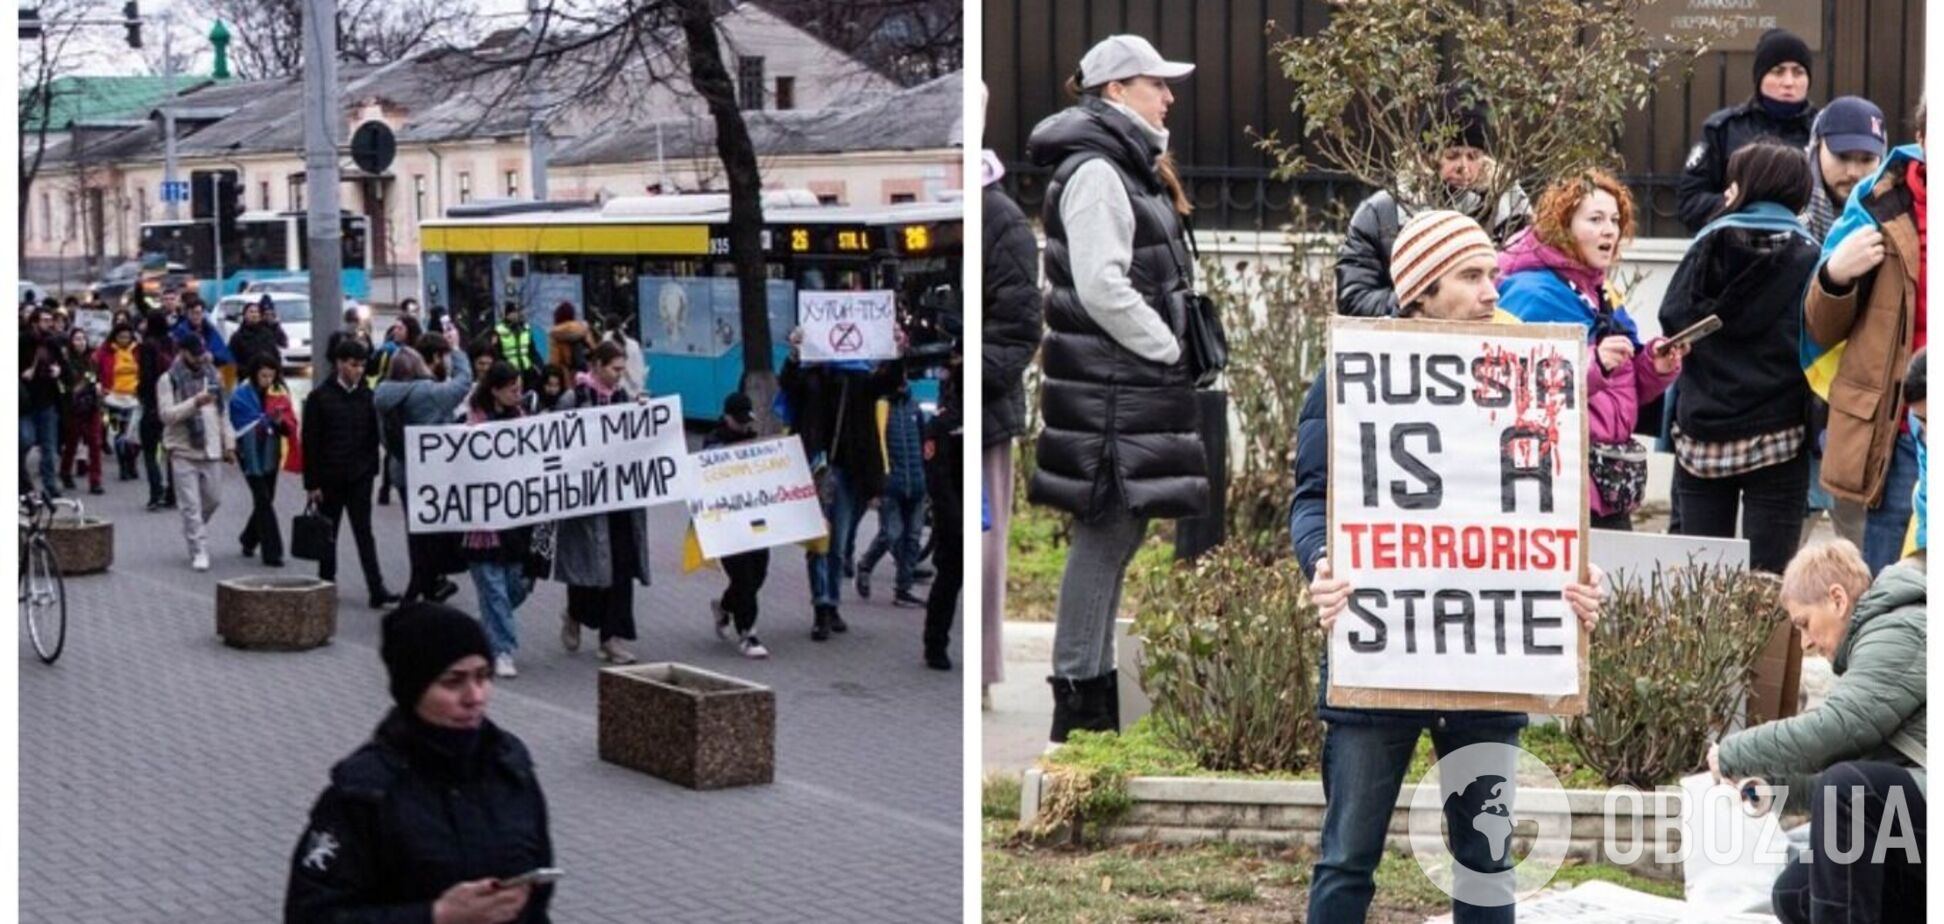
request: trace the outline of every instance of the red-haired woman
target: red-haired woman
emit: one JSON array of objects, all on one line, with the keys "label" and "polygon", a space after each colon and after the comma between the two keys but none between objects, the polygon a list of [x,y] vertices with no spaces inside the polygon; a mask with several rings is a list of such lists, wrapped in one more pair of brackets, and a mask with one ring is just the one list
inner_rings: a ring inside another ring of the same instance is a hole
[{"label": "red-haired woman", "polygon": [[1658,351],[1660,340],[1643,346],[1637,327],[1606,278],[1623,245],[1633,236],[1634,218],[1632,197],[1624,185],[1603,170],[1591,169],[1555,181],[1541,195],[1532,227],[1515,237],[1500,256],[1500,308],[1528,323],[1578,323],[1587,329],[1593,357],[1587,364],[1587,402],[1592,459],[1592,526],[1608,529],[1630,530],[1630,513],[1640,504],[1645,482],[1645,450],[1632,440],[1640,407],[1657,399],[1678,374],[1685,348]]}]

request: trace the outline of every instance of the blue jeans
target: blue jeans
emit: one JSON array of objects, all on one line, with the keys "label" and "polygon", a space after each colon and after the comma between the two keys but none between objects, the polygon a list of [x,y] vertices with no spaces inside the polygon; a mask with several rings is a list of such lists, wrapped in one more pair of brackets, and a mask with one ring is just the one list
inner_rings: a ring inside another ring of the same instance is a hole
[{"label": "blue jeans", "polygon": [[49,494],[58,492],[56,470],[60,449],[60,418],[58,408],[49,407],[39,411],[23,413],[20,424],[21,490],[27,490],[26,456],[33,447],[39,447],[40,490]]},{"label": "blue jeans", "polygon": [[509,655],[517,649],[517,624],[513,613],[527,597],[531,589],[522,564],[515,562],[474,561],[468,565],[480,603],[481,617],[491,650],[496,657],[503,654]]},{"label": "blue jeans", "polygon": [[858,575],[867,576],[888,551],[896,564],[895,590],[909,592],[915,581],[914,574],[921,547],[926,498],[923,494],[907,497],[887,492],[880,500],[878,511],[879,530],[858,564]]},{"label": "blue jeans", "polygon": [[841,602],[841,590],[843,582],[843,564],[851,559],[859,508],[863,506],[853,481],[843,469],[833,466],[831,472],[837,486],[834,503],[823,508],[830,534],[826,553],[808,555],[808,571],[814,606],[838,606]]},{"label": "blue jeans", "polygon": [[[1373,874],[1384,853],[1386,831],[1421,732],[1430,730],[1436,754],[1443,755],[1475,743],[1490,742],[1518,745],[1518,728],[1456,729],[1380,720],[1378,724],[1330,723],[1323,752],[1323,781],[1326,803],[1319,859],[1314,867],[1306,921],[1362,923],[1375,892]],[[1510,904],[1494,908],[1477,907],[1453,900],[1454,924],[1512,924],[1516,911]],[[1511,869],[1511,858],[1495,861],[1479,847],[1481,838],[1460,838],[1452,853],[1458,861],[1477,871]],[[1472,819],[1447,814],[1448,831],[1468,830]]]},{"label": "blue jeans", "polygon": [[1866,519],[1863,554],[1872,576],[1899,559],[1913,512],[1913,495],[1917,475],[1916,444],[1912,435],[1906,432],[1899,435],[1894,446],[1881,505],[1869,510]]}]

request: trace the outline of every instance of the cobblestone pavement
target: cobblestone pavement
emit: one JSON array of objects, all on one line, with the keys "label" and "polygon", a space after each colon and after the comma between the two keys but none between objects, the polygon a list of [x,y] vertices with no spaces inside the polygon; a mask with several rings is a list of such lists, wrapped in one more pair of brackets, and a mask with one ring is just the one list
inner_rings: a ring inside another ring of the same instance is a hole
[{"label": "cobblestone pavement", "polygon": [[[544,583],[520,612],[520,677],[499,683],[490,714],[531,746],[550,802],[558,865],[569,871],[553,903],[560,922],[904,922],[958,920],[962,904],[962,676],[927,670],[921,658],[922,611],[888,606],[889,562],[879,564],[876,603],[846,602],[849,634],[811,643],[806,572],[797,554],[778,551],[762,599],[761,635],[773,658],[751,663],[713,634],[707,602],[725,583],[717,571],[680,575],[681,513],[665,506],[650,515],[655,586],[638,591],[639,656],[684,662],[770,685],[778,696],[777,775],[773,785],[700,794],[597,760],[593,639],[570,657],[557,641],[564,588]],[[191,572],[175,511],[145,513],[142,482],[111,483],[108,497],[83,499],[117,525],[117,563],[109,573],[69,581],[69,647],[51,669],[36,662],[23,636],[20,647],[20,920],[56,922],[260,922],[280,919],[289,858],[331,765],[366,739],[389,704],[377,648],[378,626],[347,535],[340,540],[341,603],[336,641],[307,653],[255,653],[225,648],[214,635],[215,581],[266,570],[241,557],[235,539],[248,513],[248,488],[231,470],[211,532],[216,567],[207,575]],[[385,576],[395,590],[407,580],[402,517],[395,504],[375,509]],[[286,475],[278,502],[285,527],[301,505],[301,483]],[[452,604],[477,612],[469,579]],[[311,564],[295,561],[281,573],[314,574]]]}]

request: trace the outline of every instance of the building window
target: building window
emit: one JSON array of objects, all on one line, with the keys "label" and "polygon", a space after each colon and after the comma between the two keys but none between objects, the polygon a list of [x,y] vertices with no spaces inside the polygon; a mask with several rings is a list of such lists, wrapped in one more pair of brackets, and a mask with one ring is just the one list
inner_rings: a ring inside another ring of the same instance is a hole
[{"label": "building window", "polygon": [[519,171],[515,170],[508,170],[504,172],[504,179],[505,195],[509,198],[517,198],[519,191],[518,181],[519,175]]},{"label": "building window", "polygon": [[462,171],[458,174],[459,200],[462,204],[470,202],[471,196],[471,186],[470,173]]},{"label": "building window", "polygon": [[271,202],[271,187],[269,181],[259,181],[259,208],[264,211],[270,211],[272,207]]},{"label": "building window", "polygon": [[75,238],[78,221],[78,213],[77,198],[74,192],[70,191],[66,195],[66,223],[63,234],[63,240],[71,240]]},{"label": "building window", "polygon": [[415,218],[422,221],[425,216],[426,194],[426,183],[424,175],[413,175],[413,185],[415,205]]},{"label": "building window", "polygon": [[146,187],[138,185],[136,191],[136,197],[138,205],[138,222],[145,223],[150,220],[149,201]]},{"label": "building window", "polygon": [[289,209],[293,211],[305,210],[304,197],[305,178],[303,174],[291,174],[287,180],[287,200]]},{"label": "building window", "polygon": [[795,108],[794,91],[794,77],[778,77],[776,81],[775,96],[775,109],[780,110],[791,110]]},{"label": "building window", "polygon": [[915,194],[909,193],[893,193],[890,197],[890,204],[907,204],[916,202],[916,198]]},{"label": "building window", "polygon": [[820,205],[825,206],[835,206],[841,204],[839,196],[832,193],[822,193],[817,196]]},{"label": "building window", "polygon": [[41,196],[40,222],[41,240],[46,241],[52,241],[52,224],[51,197],[49,193],[43,192]]},{"label": "building window", "polygon": [[761,110],[765,108],[764,57],[745,57],[738,60],[738,95],[741,108],[745,110]]}]

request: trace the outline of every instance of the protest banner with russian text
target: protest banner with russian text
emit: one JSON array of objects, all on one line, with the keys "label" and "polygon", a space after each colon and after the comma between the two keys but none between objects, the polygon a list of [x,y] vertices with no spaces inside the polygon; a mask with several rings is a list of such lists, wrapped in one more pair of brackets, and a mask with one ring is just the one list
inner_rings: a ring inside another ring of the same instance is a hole
[{"label": "protest banner with russian text", "polygon": [[800,437],[794,436],[702,450],[693,456],[700,488],[689,506],[703,555],[711,560],[747,551],[816,539],[826,535],[825,519]]},{"label": "protest banner with russian text", "polygon": [[1564,597],[1565,586],[1584,579],[1587,493],[1584,330],[1576,325],[1524,325],[1336,318],[1324,374],[1330,427],[1329,557],[1333,571],[1355,589],[1330,638],[1331,704],[1428,708],[1520,708],[1566,714],[1583,706],[1584,639]]},{"label": "protest banner with russian text", "polygon": [[406,427],[407,521],[409,533],[433,533],[507,529],[566,518],[687,501],[694,495],[695,476],[683,429],[680,398],[670,397],[473,425]]},{"label": "protest banner with russian text", "polygon": [[866,361],[897,359],[895,294],[887,290],[867,291],[801,291],[798,296],[798,320],[803,332],[800,353],[803,362],[810,363],[862,360]]}]

